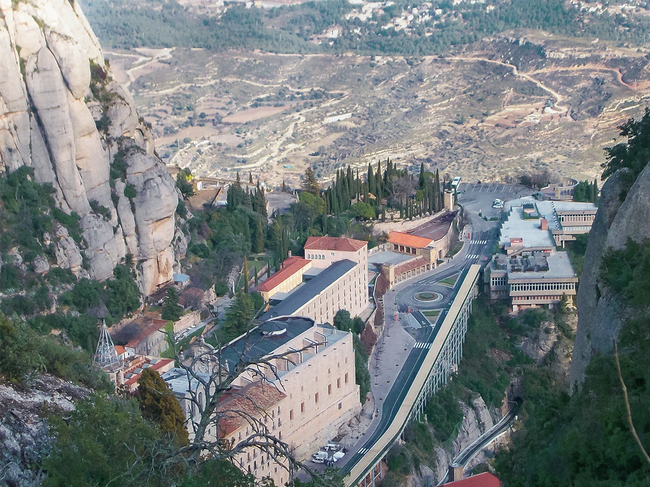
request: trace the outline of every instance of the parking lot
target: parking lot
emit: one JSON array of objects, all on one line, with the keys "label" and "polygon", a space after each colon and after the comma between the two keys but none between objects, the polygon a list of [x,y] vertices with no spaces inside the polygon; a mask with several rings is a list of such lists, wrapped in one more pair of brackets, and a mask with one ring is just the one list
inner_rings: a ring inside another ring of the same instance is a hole
[{"label": "parking lot", "polygon": [[514,185],[495,183],[469,183],[461,182],[458,188],[458,202],[473,213],[478,213],[488,218],[498,217],[501,212],[501,208],[493,208],[493,204],[495,200],[499,199],[505,202],[525,196],[532,195],[535,191],[520,185]]}]

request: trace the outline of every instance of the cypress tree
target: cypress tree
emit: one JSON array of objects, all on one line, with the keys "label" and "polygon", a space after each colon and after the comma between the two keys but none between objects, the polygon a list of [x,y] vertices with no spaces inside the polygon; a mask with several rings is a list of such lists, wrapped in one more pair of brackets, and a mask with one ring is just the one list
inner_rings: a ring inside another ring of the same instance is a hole
[{"label": "cypress tree", "polygon": [[380,160],[378,160],[377,167],[375,175],[376,179],[376,188],[377,192],[376,196],[380,201],[383,197],[382,178],[382,176],[381,165]]},{"label": "cypress tree", "polygon": [[422,162],[420,167],[419,180],[419,189],[423,189],[425,185],[425,174],[424,163]]},{"label": "cypress tree", "polygon": [[248,294],[249,292],[249,284],[248,263],[247,258],[248,257],[244,256],[244,267],[243,271],[244,281],[244,293]]},{"label": "cypress tree", "polygon": [[376,195],[376,188],[375,190],[376,181],[371,163],[368,163],[367,177],[368,189],[369,192]]}]

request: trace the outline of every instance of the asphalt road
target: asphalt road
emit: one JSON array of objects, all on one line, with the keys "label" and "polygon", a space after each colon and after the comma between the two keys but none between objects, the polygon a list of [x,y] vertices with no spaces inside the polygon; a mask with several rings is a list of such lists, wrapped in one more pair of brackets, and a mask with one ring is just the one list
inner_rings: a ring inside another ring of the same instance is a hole
[{"label": "asphalt road", "polygon": [[[420,279],[403,287],[398,286],[397,292],[389,291],[384,299],[387,320],[395,311],[406,312],[409,306],[424,310],[429,309],[442,309],[435,325],[423,327],[416,333],[417,340],[404,362],[402,367],[390,390],[386,395],[377,417],[369,429],[369,435],[357,451],[352,451],[342,461],[341,472],[348,474],[355,464],[361,459],[386,431],[392,422],[424,360],[446,316],[450,304],[463,277],[462,272],[477,262],[484,267],[491,257],[494,243],[498,236],[498,221],[489,221],[490,216],[498,218],[501,210],[492,208],[492,201],[498,198],[505,201],[534,193],[524,187],[493,184],[487,185],[467,185],[463,183],[460,188],[461,194],[459,201],[467,211],[469,224],[463,231],[464,247],[451,261],[438,268],[423,274]],[[442,300],[434,302],[425,302],[414,299],[417,293],[426,291],[442,294]],[[458,283],[452,288],[436,283],[455,274],[460,274]],[[483,217],[478,216],[479,212],[488,218],[487,222]],[[486,214],[484,208],[491,213]]]}]

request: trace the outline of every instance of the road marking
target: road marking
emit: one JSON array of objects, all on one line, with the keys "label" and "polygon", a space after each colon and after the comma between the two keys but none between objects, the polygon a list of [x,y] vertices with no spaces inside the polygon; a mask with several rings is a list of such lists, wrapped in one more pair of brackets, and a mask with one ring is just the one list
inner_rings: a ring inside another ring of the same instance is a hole
[{"label": "road marking", "polygon": [[417,342],[414,346],[414,348],[423,349],[427,349],[431,347],[431,343],[423,342]]},{"label": "road marking", "polygon": [[472,240],[470,243],[470,244],[483,245],[487,244],[487,240]]},{"label": "road marking", "polygon": [[368,448],[362,448],[357,452],[361,455],[365,455],[369,450]]}]

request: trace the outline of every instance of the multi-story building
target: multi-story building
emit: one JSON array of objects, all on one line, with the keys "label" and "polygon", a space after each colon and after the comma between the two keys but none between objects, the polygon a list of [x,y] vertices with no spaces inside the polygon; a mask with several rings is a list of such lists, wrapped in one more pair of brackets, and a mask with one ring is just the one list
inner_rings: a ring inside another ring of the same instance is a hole
[{"label": "multi-story building", "polygon": [[303,283],[303,274],[312,267],[312,261],[298,256],[291,256],[282,263],[282,268],[259,285],[257,289],[261,294],[265,301],[269,301],[276,293],[288,293]]},{"label": "multi-story building", "polygon": [[[337,434],[338,428],[360,412],[359,388],[355,383],[355,369],[352,333],[340,331],[329,325],[318,324],[312,319],[301,317],[281,317],[265,322],[248,335],[235,340],[222,349],[220,354],[222,371],[234,371],[240,361],[258,360],[273,356],[262,366],[255,368],[256,372],[245,372],[235,379],[228,392],[221,397],[208,433],[209,439],[227,441],[231,447],[236,447],[261,430],[287,443],[297,459],[302,460]],[[271,477],[277,485],[284,485],[290,478],[285,464],[279,464],[262,449],[251,447],[242,450],[235,461],[242,470],[252,473],[258,478]],[[191,398],[193,393],[197,401],[204,402],[206,397],[198,381],[188,379],[187,373],[180,369],[174,369],[163,376],[179,400],[189,420],[198,421],[200,417],[196,403]],[[205,372],[198,372],[204,379],[208,377]]]},{"label": "multi-story building", "polygon": [[365,258],[366,268],[348,259],[334,262],[306,282],[301,285],[277,304],[273,306],[260,318],[264,321],[281,316],[303,316],[308,317],[320,323],[333,323],[334,317],[339,310],[344,309],[350,312],[353,317],[361,314],[368,306],[367,267],[367,257]]},{"label": "multi-story building", "polygon": [[506,209],[507,218],[502,224],[499,241],[501,251],[495,255],[486,270],[486,282],[489,283],[491,299],[506,299],[510,301],[514,311],[527,307],[546,305],[555,306],[565,295],[571,298],[576,295],[578,279],[567,252],[555,250],[560,244],[564,247],[564,242],[575,239],[575,235],[588,232],[595,213],[595,206],[590,203],[550,202],[539,202],[529,199],[520,199],[509,203]]},{"label": "multi-story building", "polygon": [[359,264],[367,271],[367,259],[368,255],[367,246],[367,242],[348,238],[336,237],[309,237],[306,242],[304,248],[305,258],[312,261],[312,266],[318,268],[327,268],[333,263],[342,260],[350,260]]},{"label": "multi-story building", "polygon": [[449,249],[453,233],[452,228],[452,224],[457,214],[457,211],[448,211],[435,218],[413,229],[406,232],[390,231],[388,241],[391,245],[391,250],[395,252],[408,254],[414,257],[422,257],[427,265],[427,269],[435,268],[438,260],[441,260],[447,253]]}]

